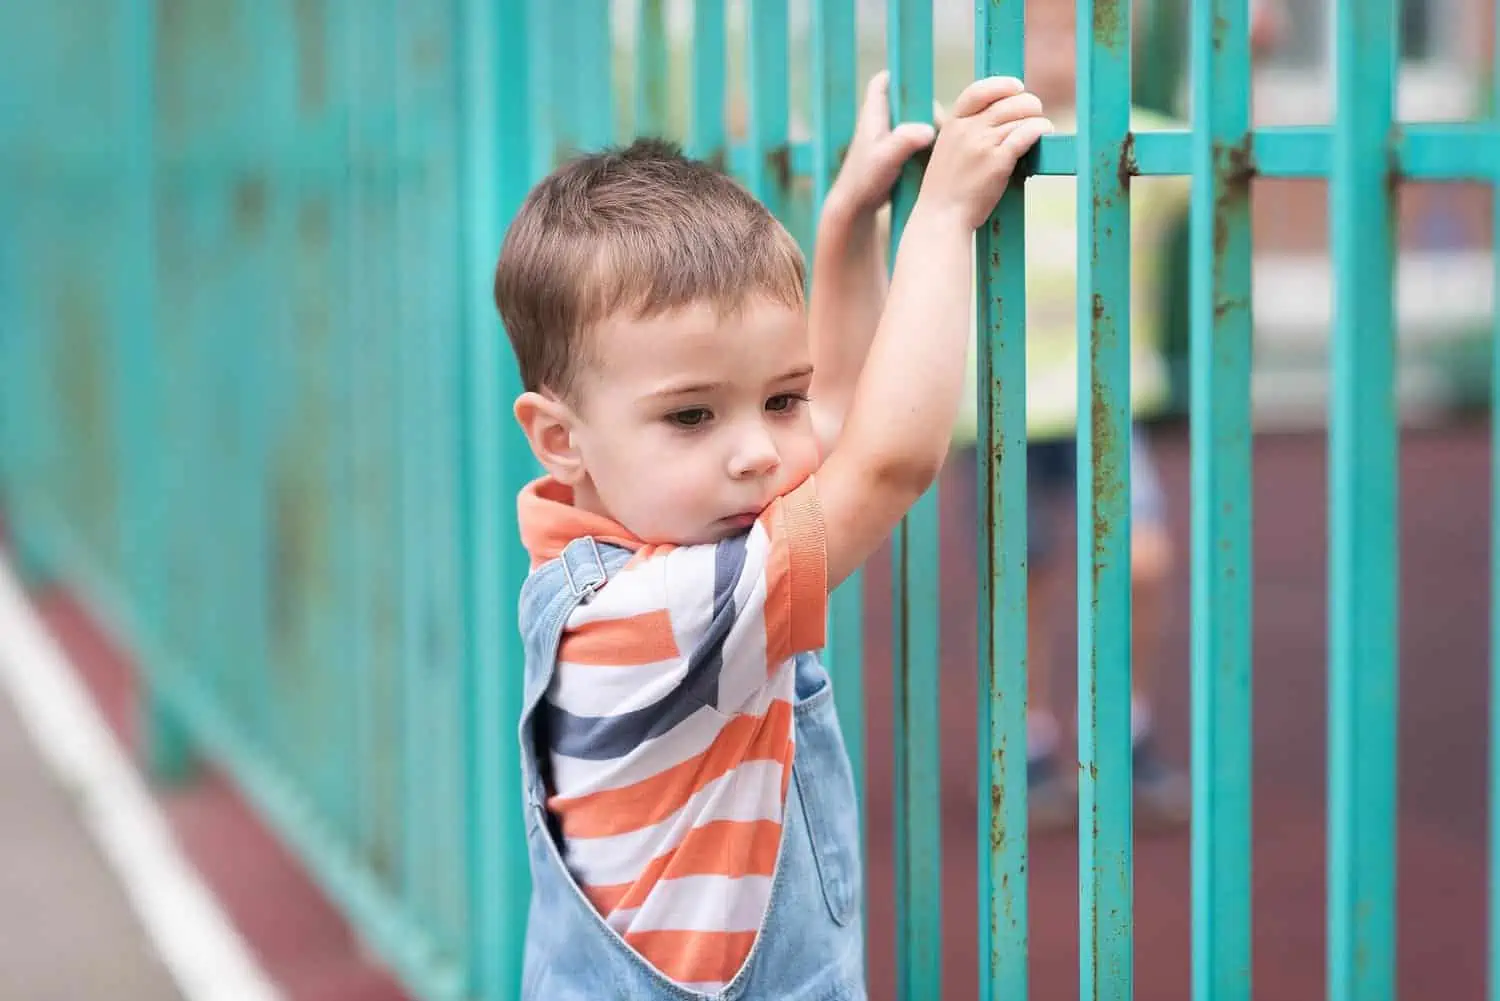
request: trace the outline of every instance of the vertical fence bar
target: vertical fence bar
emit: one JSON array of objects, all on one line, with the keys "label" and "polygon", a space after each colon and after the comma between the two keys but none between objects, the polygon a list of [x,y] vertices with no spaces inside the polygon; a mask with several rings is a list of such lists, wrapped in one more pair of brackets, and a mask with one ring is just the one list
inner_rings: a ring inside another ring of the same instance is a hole
[{"label": "vertical fence bar", "polygon": [[1394,391],[1395,348],[1392,297],[1395,167],[1389,150],[1396,60],[1394,4],[1339,0],[1336,7],[1336,107],[1329,186],[1334,284],[1334,317],[1329,456],[1331,478],[1329,748],[1328,941],[1329,997],[1335,1001],[1370,1001],[1393,997],[1394,955],[1397,645],[1397,418]]},{"label": "vertical fence bar", "polygon": [[[899,525],[893,537],[892,649],[895,770],[894,793],[898,998],[941,997],[941,768],[939,744],[939,545],[937,489],[925,493]],[[931,5],[920,0],[889,0],[887,11],[887,44],[892,113],[895,121],[930,121],[933,109],[933,21]],[[910,161],[903,170],[892,197],[891,261],[920,186],[921,166]]]},{"label": "vertical fence bar", "polygon": [[520,391],[518,372],[504,349],[490,294],[493,266],[505,227],[529,187],[529,103],[526,91],[513,82],[527,77],[527,0],[461,0],[465,70],[459,90],[463,108],[464,245],[461,249],[470,274],[464,319],[463,478],[466,633],[465,678],[469,888],[468,985],[479,1001],[504,1001],[520,989],[524,935],[530,890],[517,743],[512,722],[520,717],[522,692],[519,671],[523,658],[514,602],[527,571],[527,558],[505,509],[536,468],[518,428],[505,418],[508,404]]},{"label": "vertical fence bar", "polygon": [[525,44],[520,48],[525,60],[512,64],[525,82],[522,96],[529,104],[527,124],[528,179],[538,180],[549,171],[558,157],[559,138],[556,120],[561,97],[554,92],[553,81],[556,52],[553,43],[559,6],[549,0],[514,0],[517,29],[525,32]]},{"label": "vertical fence bar", "polygon": [[436,961],[446,966],[457,959],[466,930],[463,819],[466,811],[461,760],[464,745],[462,727],[451,724],[462,715],[462,556],[459,550],[463,504],[459,494],[464,462],[459,450],[466,366],[462,333],[463,301],[473,290],[462,276],[459,237],[460,194],[459,50],[458,24],[452,0],[425,0],[421,36],[445,47],[447,57],[424,69],[422,83],[431,112],[432,133],[423,157],[428,161],[428,208],[422,233],[428,291],[425,323],[435,330],[433,361],[427,372],[433,442],[428,489],[431,577],[426,609],[429,704],[438,724],[434,734],[436,768],[432,776],[436,857],[429,861],[436,921],[432,936],[442,951]]},{"label": "vertical fence bar", "polygon": [[[856,14],[854,0],[815,0],[812,12],[812,70],[814,142],[813,149],[814,220],[820,218],[825,198],[836,177],[854,129],[857,104],[856,58]],[[828,666],[837,695],[838,713],[853,768],[857,803],[865,803],[865,756],[863,620],[863,571],[854,571],[832,595],[829,604]]]},{"label": "vertical fence bar", "polygon": [[610,0],[580,0],[576,3],[557,5],[557,10],[573,11],[564,21],[565,31],[552,37],[555,79],[560,86],[559,94],[566,94],[570,103],[557,105],[561,118],[573,122],[577,128],[569,135],[574,148],[581,151],[595,151],[611,143],[615,136],[615,108],[613,67],[614,57]]},{"label": "vertical fence bar", "polygon": [[789,47],[788,0],[756,0],[746,5],[746,30],[749,41],[749,70],[746,100],[749,111],[748,134],[749,155],[745,180],[750,191],[784,222],[790,201],[790,161],[787,143],[789,111],[788,62]]},{"label": "vertical fence bar", "polygon": [[[1493,275],[1491,363],[1491,432],[1490,631],[1489,800],[1488,966],[1488,1001],[1500,1001],[1500,162],[1496,162],[1491,180],[1492,222],[1491,248]],[[1491,87],[1489,117],[1492,127],[1500,128],[1500,10],[1491,10],[1492,45],[1489,83]]]},{"label": "vertical fence bar", "polygon": [[[292,646],[275,647],[277,623],[286,621],[286,581],[272,587],[273,574],[291,572],[280,564],[288,550],[277,546],[278,509],[273,491],[277,446],[284,447],[285,433],[278,418],[289,395],[285,358],[295,344],[292,297],[280,293],[292,283],[285,278],[297,268],[292,236],[294,221],[293,185],[264,181],[265,218],[255,232],[256,250],[246,271],[259,286],[255,296],[269,305],[255,321],[254,332],[233,337],[242,353],[236,375],[244,392],[245,447],[241,470],[245,481],[237,486],[244,500],[238,541],[246,553],[242,600],[238,604],[247,624],[245,637],[231,645],[240,663],[260,664],[260,669],[245,671],[240,680],[248,715],[256,733],[277,733],[282,750],[288,748],[289,728],[275,678],[296,660],[286,653]],[[277,97],[260,92],[262,141],[284,163],[288,157],[290,129],[279,130],[273,143],[269,138],[273,122],[283,122],[290,96],[292,64],[285,57],[274,64],[290,73]],[[263,52],[289,48],[278,43],[286,36],[285,24],[260,20],[256,48]]]},{"label": "vertical fence bar", "polygon": [[[331,573],[336,597],[331,614],[330,652],[334,697],[348,708],[335,723],[329,745],[333,766],[329,785],[332,814],[346,843],[358,851],[362,847],[359,796],[368,762],[362,754],[361,728],[368,706],[357,693],[371,680],[362,639],[358,634],[359,545],[357,460],[359,441],[356,424],[359,369],[356,358],[366,334],[358,271],[360,250],[356,230],[360,200],[359,178],[350,160],[352,60],[348,40],[353,34],[354,6],[345,0],[324,0],[312,17],[323,17],[309,57],[322,63],[316,71],[300,65],[298,87],[305,132],[327,127],[340,139],[319,168],[343,171],[344,183],[321,185],[318,191],[327,191],[331,264],[339,286],[329,302],[330,340],[327,358],[332,392],[329,411],[332,427],[328,496],[331,503],[348,503],[345,515],[334,520]],[[248,545],[247,564],[257,565],[259,552]],[[251,399],[262,402],[265,396],[259,385]],[[252,412],[257,425],[264,419],[257,406]],[[305,30],[307,23],[298,19],[297,30]]]},{"label": "vertical fence bar", "polygon": [[1077,450],[1079,799],[1080,997],[1129,999],[1133,980],[1131,829],[1132,825],[1130,704],[1131,556],[1129,449],[1130,421],[1130,242],[1129,177],[1133,156],[1130,138],[1130,4],[1122,0],[1077,0],[1076,42],[1078,50],[1078,260],[1077,313],[1089,336],[1079,350]]},{"label": "vertical fence bar", "polygon": [[[20,453],[25,447],[25,379],[22,374],[29,355],[18,332],[25,328],[22,316],[22,242],[29,229],[20,173],[14,165],[18,159],[24,120],[20,101],[0,102],[0,216],[8,220],[4,231],[0,231],[0,523],[0,540],[11,549],[13,560],[17,554],[17,507],[24,467]],[[21,32],[13,28],[23,22],[18,13],[0,18],[0,88],[13,93],[21,83],[20,66]]]},{"label": "vertical fence bar", "polygon": [[[433,923],[428,862],[435,848],[432,837],[429,774],[432,757],[426,722],[427,694],[424,673],[424,601],[430,581],[430,564],[423,544],[426,521],[424,481],[427,454],[433,446],[427,438],[426,409],[433,401],[424,400],[424,366],[430,364],[427,334],[419,312],[424,290],[412,270],[417,261],[413,248],[420,238],[420,187],[405,178],[396,190],[396,344],[397,371],[394,416],[399,451],[399,545],[402,568],[400,588],[400,695],[404,707],[400,740],[403,762],[401,804],[403,846],[400,892],[410,910],[424,925]],[[409,57],[400,41],[410,38],[414,13],[407,5],[395,4],[396,146],[401,157],[415,159],[422,115],[412,113],[413,91]]]},{"label": "vertical fence bar", "polygon": [[[123,20],[128,34],[125,45],[130,123],[127,145],[127,230],[140,242],[127,261],[129,276],[124,282],[128,348],[121,357],[120,430],[122,441],[121,565],[132,590],[139,639],[151,644],[145,652],[152,653],[164,627],[163,607],[164,591],[161,505],[162,489],[154,413],[160,402],[153,380],[156,372],[155,271],[155,106],[156,26],[154,5],[143,0],[127,0]],[[165,702],[160,681],[153,681],[149,673],[143,674],[146,759],[155,778],[171,781],[185,778],[191,766],[189,741],[184,723]]]},{"label": "vertical fence bar", "polygon": [[1248,14],[1244,0],[1215,0],[1195,4],[1192,22],[1194,123],[1191,145],[1193,185],[1190,224],[1191,255],[1192,497],[1192,684],[1193,808],[1192,833],[1193,995],[1196,1001],[1250,1001],[1252,704],[1250,683],[1252,550],[1251,545],[1251,229],[1249,187],[1251,174]]},{"label": "vertical fence bar", "polygon": [[369,171],[371,152],[365,123],[378,88],[366,42],[367,24],[352,5],[340,4],[335,42],[341,46],[344,74],[333,79],[345,125],[344,153],[348,172],[349,228],[345,295],[349,298],[349,322],[358,335],[347,338],[344,347],[351,392],[348,405],[350,486],[347,654],[351,668],[361,680],[351,692],[356,784],[352,791],[354,842],[375,871],[380,871],[380,846],[370,793],[382,775],[376,758],[369,753],[379,712],[380,688],[371,597],[375,590],[373,553],[378,543],[373,526],[374,499],[370,471],[377,451],[368,425],[371,373],[383,344],[380,334],[380,310],[374,297],[362,291],[373,287],[375,250],[378,232],[370,223],[375,197]]},{"label": "vertical fence bar", "polygon": [[691,53],[692,92],[688,129],[688,149],[692,156],[722,165],[727,164],[725,121],[725,6],[722,0],[694,0]]},{"label": "vertical fence bar", "polygon": [[159,485],[156,473],[153,409],[159,390],[153,384],[156,365],[154,310],[155,300],[154,137],[154,13],[151,4],[131,0],[123,6],[123,93],[129,96],[121,128],[125,166],[121,192],[123,233],[134,244],[118,287],[120,342],[118,350],[118,467],[120,472],[119,537],[121,549],[120,570],[132,599],[137,641],[152,635],[159,626],[160,602],[163,594],[157,502]]},{"label": "vertical fence bar", "polygon": [[371,223],[377,194],[370,175],[371,148],[364,123],[378,86],[367,50],[366,5],[339,0],[329,10],[335,26],[330,39],[338,54],[338,75],[329,77],[341,132],[340,151],[346,173],[345,270],[348,333],[343,342],[341,364],[347,368],[347,398],[342,412],[347,423],[348,547],[344,648],[353,687],[350,697],[349,753],[354,761],[349,794],[351,843],[372,873],[384,874],[384,858],[371,811],[371,793],[383,776],[379,755],[370,753],[380,713],[381,675],[372,600],[379,586],[375,579],[375,512],[378,506],[372,473],[384,456],[371,432],[370,386],[383,346],[379,298],[368,293],[374,276],[379,232]]},{"label": "vertical fence bar", "polygon": [[371,193],[365,218],[379,250],[366,256],[364,287],[372,321],[362,341],[361,439],[367,449],[365,458],[372,510],[360,556],[369,591],[366,617],[371,633],[371,671],[360,698],[378,711],[370,720],[364,755],[379,779],[370,786],[367,807],[373,835],[372,848],[381,860],[381,871],[394,882],[404,851],[405,830],[401,825],[403,749],[399,739],[409,708],[401,697],[401,622],[396,613],[404,571],[401,548],[390,544],[400,530],[398,426],[388,418],[399,380],[399,265],[391,249],[398,226],[397,196],[408,175],[396,166],[402,159],[396,145],[395,0],[359,5],[371,15],[360,19],[359,41],[361,70],[360,156],[368,168]]},{"label": "vertical fence bar", "polygon": [[668,90],[670,70],[667,27],[664,0],[638,0],[635,48],[634,132],[639,136],[660,136],[668,130]]},{"label": "vertical fence bar", "polygon": [[[977,231],[978,401],[978,640],[979,698],[978,703],[979,997],[986,1001],[1028,996],[1027,674],[1027,429],[1025,325],[1025,218],[1024,181],[1019,175],[986,225]],[[1023,75],[1025,0],[986,0],[975,8],[976,76]]]}]

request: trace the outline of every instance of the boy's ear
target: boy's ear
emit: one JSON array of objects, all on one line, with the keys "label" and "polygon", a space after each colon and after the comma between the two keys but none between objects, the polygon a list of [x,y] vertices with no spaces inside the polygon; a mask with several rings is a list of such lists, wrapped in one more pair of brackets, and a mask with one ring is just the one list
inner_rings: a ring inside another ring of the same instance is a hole
[{"label": "boy's ear", "polygon": [[549,394],[529,391],[518,396],[514,406],[514,414],[524,433],[535,456],[550,475],[565,485],[574,486],[581,480],[585,472],[581,454],[576,446],[574,431],[576,416],[567,405]]}]

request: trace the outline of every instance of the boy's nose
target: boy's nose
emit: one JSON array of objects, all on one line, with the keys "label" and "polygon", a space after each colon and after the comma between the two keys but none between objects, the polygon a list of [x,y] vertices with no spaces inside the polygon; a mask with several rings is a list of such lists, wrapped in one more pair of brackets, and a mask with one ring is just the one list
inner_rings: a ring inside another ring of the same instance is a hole
[{"label": "boy's nose", "polygon": [[779,456],[770,435],[761,430],[747,434],[740,440],[730,463],[730,474],[735,478],[751,478],[765,476],[775,471],[779,465]]}]

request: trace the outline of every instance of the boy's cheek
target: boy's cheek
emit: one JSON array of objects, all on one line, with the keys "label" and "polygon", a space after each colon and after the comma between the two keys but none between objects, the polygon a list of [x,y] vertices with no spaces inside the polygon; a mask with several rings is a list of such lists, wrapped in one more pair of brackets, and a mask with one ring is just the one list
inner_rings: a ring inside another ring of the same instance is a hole
[{"label": "boy's cheek", "polygon": [[790,489],[815,472],[822,461],[821,449],[816,435],[809,429],[807,434],[800,437],[796,447],[789,450],[784,457],[785,483],[786,489]]}]

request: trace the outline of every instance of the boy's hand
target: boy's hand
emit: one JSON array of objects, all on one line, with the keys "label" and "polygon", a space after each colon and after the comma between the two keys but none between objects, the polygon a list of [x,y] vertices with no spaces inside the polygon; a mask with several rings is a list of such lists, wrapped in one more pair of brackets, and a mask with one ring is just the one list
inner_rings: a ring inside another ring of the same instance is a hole
[{"label": "boy's hand", "polygon": [[971,231],[982,225],[1007,187],[1019,159],[1044,135],[1053,132],[1053,124],[1043,116],[1041,102],[1035,95],[1025,91],[1022,82],[1012,77],[990,77],[973,82],[958,96],[940,132],[924,175],[917,209],[938,214],[956,214]]},{"label": "boy's hand", "polygon": [[850,145],[830,195],[831,199],[842,200],[850,212],[873,212],[886,202],[904,164],[915,154],[931,145],[936,135],[934,127],[926,122],[909,122],[890,127],[889,72],[881,71],[870,80]]}]

